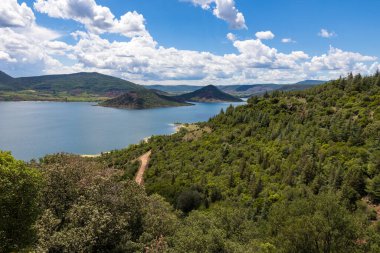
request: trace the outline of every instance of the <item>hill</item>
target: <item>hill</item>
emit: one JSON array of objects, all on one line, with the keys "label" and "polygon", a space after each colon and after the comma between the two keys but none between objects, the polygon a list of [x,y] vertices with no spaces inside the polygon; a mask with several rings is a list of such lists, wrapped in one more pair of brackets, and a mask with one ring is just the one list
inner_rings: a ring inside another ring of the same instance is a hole
[{"label": "hill", "polygon": [[178,95],[195,91],[196,90],[201,88],[203,86],[187,85],[148,85],[144,86],[147,87],[149,89],[158,90],[173,94],[174,95]]},{"label": "hill", "polygon": [[179,100],[172,97],[167,96],[151,91],[147,92],[145,89],[141,91],[131,91],[123,94],[114,98],[101,102],[99,105],[106,107],[122,108],[131,109],[144,109],[162,107],[166,107],[181,106],[192,105]]},{"label": "hill", "polygon": [[320,85],[326,83],[326,81],[316,80],[306,80],[298,82],[295,84],[300,85]]},{"label": "hill", "polygon": [[181,95],[174,97],[176,98],[183,101],[194,102],[238,102],[242,101],[242,100],[233,96],[228,94],[221,91],[216,87],[212,85],[209,85],[202,88],[192,92]]},{"label": "hill", "polygon": [[380,223],[379,207],[380,199],[380,138],[380,74],[370,77],[350,76],[302,91],[283,92],[275,91],[264,96],[250,98],[247,105],[229,108],[207,122],[199,124],[191,130],[183,129],[177,135],[153,137],[148,143],[108,154],[102,157],[108,164],[121,164],[121,160],[128,161],[148,150],[152,150],[152,157],[144,181],[147,194],[160,194],[176,208],[187,214],[186,218],[180,218],[181,225],[177,228],[174,236],[169,238],[173,252],[196,252],[200,249],[219,249],[214,252],[229,252],[229,245],[234,245],[232,252],[318,252],[326,241],[330,242],[326,252],[378,252],[380,241],[377,230]]},{"label": "hill", "polygon": [[[59,75],[51,75],[28,77],[12,78],[15,85],[15,90],[30,90],[54,92],[61,92],[63,91],[75,94],[84,92],[102,95],[113,94],[119,94],[127,91],[144,89],[144,87],[122,79],[97,73],[80,72],[82,73],[78,73]],[[0,83],[2,83],[1,78]]]},{"label": "hill", "polygon": [[14,90],[15,80],[14,78],[1,71],[0,72],[0,90]]},{"label": "hill", "polygon": [[243,97],[249,97],[257,95],[261,95],[265,93],[266,92],[271,92],[271,91],[279,89],[282,85],[274,84],[255,84],[253,85],[236,85],[218,86],[218,88],[225,92],[234,96]]},{"label": "hill", "polygon": [[294,84],[290,85],[284,85],[276,89],[276,90],[283,91],[299,91],[308,89],[314,86],[316,86],[319,84]]}]

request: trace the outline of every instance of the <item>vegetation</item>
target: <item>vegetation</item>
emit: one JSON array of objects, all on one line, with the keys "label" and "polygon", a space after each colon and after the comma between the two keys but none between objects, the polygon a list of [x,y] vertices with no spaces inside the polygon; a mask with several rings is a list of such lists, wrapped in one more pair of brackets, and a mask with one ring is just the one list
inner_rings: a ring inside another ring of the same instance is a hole
[{"label": "vegetation", "polygon": [[[368,205],[368,197],[375,204],[379,201],[380,145],[380,74],[371,77],[349,76],[305,91],[285,92],[278,91],[249,99],[248,105],[229,108],[205,123],[200,123],[198,129],[190,130],[182,129],[177,135],[153,137],[147,144],[126,150],[116,151],[102,157],[109,165],[125,156],[125,162],[131,159],[126,155],[139,149],[139,155],[151,148],[152,155],[145,179],[145,186],[148,194],[158,193],[186,215],[174,237],[168,239],[169,245],[176,252],[372,252],[379,251],[378,218],[372,209],[379,206]],[[200,133],[199,129],[212,129]]]},{"label": "vegetation", "polygon": [[41,184],[41,176],[39,171],[27,167],[23,162],[15,160],[10,153],[0,152],[0,252],[11,252],[29,245],[35,238],[32,226],[39,214],[38,201]]},{"label": "vegetation", "polygon": [[[229,108],[218,115],[194,128],[183,128],[175,135],[151,137],[149,142],[131,146],[127,149],[114,151],[92,159],[63,154],[52,155],[26,165],[13,159],[6,153],[0,154],[0,188],[5,181],[15,187],[2,187],[0,192],[1,218],[9,222],[0,227],[2,251],[9,252],[27,249],[45,252],[279,252],[287,253],[296,252],[380,252],[380,218],[375,211],[380,209],[380,73],[368,77],[351,75],[304,91],[285,92],[279,91],[250,99],[247,105]],[[129,180],[136,171],[135,159],[149,150],[153,151],[144,180],[146,191]],[[24,186],[31,191],[25,196],[18,190]],[[19,205],[25,198],[34,205]],[[18,238],[22,230],[30,235]]]}]

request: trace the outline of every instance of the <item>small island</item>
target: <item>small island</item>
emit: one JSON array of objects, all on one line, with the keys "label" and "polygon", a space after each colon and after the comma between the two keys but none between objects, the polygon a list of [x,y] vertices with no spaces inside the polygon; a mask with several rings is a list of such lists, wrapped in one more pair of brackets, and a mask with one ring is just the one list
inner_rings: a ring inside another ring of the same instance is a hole
[{"label": "small island", "polygon": [[127,92],[121,95],[114,98],[109,99],[98,104],[101,106],[128,109],[144,109],[165,107],[186,106],[192,105],[192,104],[176,99],[176,98],[163,95],[150,90],[145,90],[141,91],[133,91]]},{"label": "small island", "polygon": [[192,102],[241,102],[243,101],[239,98],[235,97],[220,90],[215,86],[213,85],[209,85],[202,88],[192,92],[180,95],[175,97],[176,98],[183,101]]}]

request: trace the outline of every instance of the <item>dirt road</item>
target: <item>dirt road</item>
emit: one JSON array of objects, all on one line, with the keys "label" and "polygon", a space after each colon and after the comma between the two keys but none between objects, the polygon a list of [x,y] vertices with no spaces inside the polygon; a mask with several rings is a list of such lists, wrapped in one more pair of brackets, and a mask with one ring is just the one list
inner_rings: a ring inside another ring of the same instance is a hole
[{"label": "dirt road", "polygon": [[137,184],[142,185],[143,185],[143,179],[144,173],[148,165],[151,153],[151,150],[149,151],[138,158],[137,160],[139,160],[141,164],[136,174],[135,181]]}]

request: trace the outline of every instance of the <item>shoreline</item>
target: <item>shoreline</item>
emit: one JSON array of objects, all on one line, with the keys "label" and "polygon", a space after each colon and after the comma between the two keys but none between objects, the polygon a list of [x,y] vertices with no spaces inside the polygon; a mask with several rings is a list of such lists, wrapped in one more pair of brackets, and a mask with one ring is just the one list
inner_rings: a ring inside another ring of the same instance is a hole
[{"label": "shoreline", "polygon": [[[178,133],[182,128],[186,128],[195,123],[173,123],[169,125],[173,125],[174,129],[174,133],[173,131],[170,135],[172,135]],[[78,154],[80,157],[85,158],[96,158],[100,157],[104,154],[107,154],[111,152],[112,151],[105,151],[107,152],[102,152],[98,154]],[[148,143],[150,138],[153,136],[149,136],[144,138],[139,142],[141,142]],[[132,143],[131,145],[133,145]]]}]

